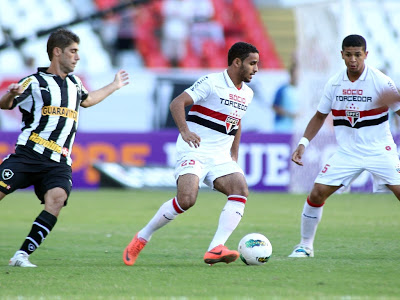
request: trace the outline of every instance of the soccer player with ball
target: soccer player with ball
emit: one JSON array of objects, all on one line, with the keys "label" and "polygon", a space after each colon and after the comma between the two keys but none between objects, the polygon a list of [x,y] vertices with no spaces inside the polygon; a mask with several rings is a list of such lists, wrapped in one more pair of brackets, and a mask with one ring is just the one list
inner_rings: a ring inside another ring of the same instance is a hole
[{"label": "soccer player with ball", "polygon": [[316,135],[323,125],[328,114],[332,112],[334,129],[338,145],[338,149],[333,156],[329,158],[316,178],[314,186],[305,203],[301,217],[301,240],[289,257],[314,257],[313,244],[317,228],[322,216],[325,200],[342,186],[349,186],[353,180],[365,170],[371,173],[374,179],[374,191],[388,188],[400,201],[400,163],[396,146],[389,128],[388,115],[389,107],[400,116],[400,97],[396,87],[391,79],[378,70],[365,64],[368,53],[365,39],[359,35],[349,35],[343,39],[341,54],[347,68],[334,76],[328,81],[316,112],[308,124],[297,148],[292,155],[292,161],[302,167],[302,157],[308,144]]},{"label": "soccer player with ball", "polygon": [[[220,216],[218,228],[204,256],[205,263],[210,264],[221,262],[229,263],[235,261],[239,256],[238,251],[228,249],[224,245],[242,218],[248,194],[248,187],[243,172],[237,163],[239,145],[241,134],[241,119],[244,115],[253,97],[253,91],[246,85],[258,70],[259,52],[253,45],[239,41],[231,47],[228,53],[228,67],[224,72],[210,74],[201,78],[172,101],[170,105],[170,110],[180,133],[176,144],[177,156],[175,175],[177,186],[177,195],[163,204],[146,226],[139,231],[125,249],[123,253],[123,260],[125,264],[130,266],[134,264],[139,254],[151,238],[155,231],[166,225],[193,206],[196,202],[200,181],[227,196],[227,202]],[[184,108],[193,105],[186,118]]]}]

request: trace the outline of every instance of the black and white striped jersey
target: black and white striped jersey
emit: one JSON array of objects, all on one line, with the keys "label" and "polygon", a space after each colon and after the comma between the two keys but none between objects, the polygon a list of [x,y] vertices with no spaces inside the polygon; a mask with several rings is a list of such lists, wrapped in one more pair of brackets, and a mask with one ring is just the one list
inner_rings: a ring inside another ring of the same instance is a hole
[{"label": "black and white striped jersey", "polygon": [[78,76],[73,75],[69,75],[64,79],[56,75],[52,74],[46,72],[47,68],[38,68],[38,72],[22,79],[20,83],[24,90],[21,95],[15,97],[12,108],[18,106],[22,114],[22,133],[18,136],[17,144],[26,146],[54,161],[61,162],[71,165],[71,150],[73,145],[78,124],[78,120],[80,103],[88,97],[88,93]]}]

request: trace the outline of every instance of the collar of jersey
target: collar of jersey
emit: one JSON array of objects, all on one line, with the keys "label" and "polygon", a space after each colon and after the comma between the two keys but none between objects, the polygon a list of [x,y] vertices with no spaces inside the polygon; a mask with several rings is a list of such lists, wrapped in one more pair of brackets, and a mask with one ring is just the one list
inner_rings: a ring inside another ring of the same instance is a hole
[{"label": "collar of jersey", "polygon": [[[225,69],[223,73],[224,77],[226,82],[229,87],[233,87],[237,89],[230,77],[228,73],[227,74],[227,69]],[[241,89],[243,89],[244,85],[243,81],[242,84]]]},{"label": "collar of jersey", "polygon": [[[368,67],[365,63],[365,67],[363,72],[359,78],[356,80],[360,80],[364,81],[366,79]],[[350,81],[347,75],[347,68],[346,68],[343,74],[343,81]]]}]

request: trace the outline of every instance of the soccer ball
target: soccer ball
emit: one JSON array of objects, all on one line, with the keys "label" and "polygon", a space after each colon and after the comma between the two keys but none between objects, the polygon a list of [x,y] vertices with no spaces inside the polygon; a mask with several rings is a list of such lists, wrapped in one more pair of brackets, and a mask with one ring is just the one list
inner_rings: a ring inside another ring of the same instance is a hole
[{"label": "soccer ball", "polygon": [[262,265],[266,263],[269,259],[272,253],[272,246],[268,238],[263,235],[259,233],[250,233],[243,237],[240,241],[238,247],[238,252],[240,253],[240,257],[243,262],[248,265]]}]

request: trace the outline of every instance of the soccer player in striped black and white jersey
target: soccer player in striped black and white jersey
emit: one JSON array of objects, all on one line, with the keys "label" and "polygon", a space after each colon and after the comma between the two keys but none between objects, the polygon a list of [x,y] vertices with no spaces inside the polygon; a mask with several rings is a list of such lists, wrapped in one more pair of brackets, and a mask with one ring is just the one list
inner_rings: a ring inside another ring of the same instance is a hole
[{"label": "soccer player in striped black and white jersey", "polygon": [[[258,70],[259,54],[257,49],[253,45],[239,41],[231,47],[228,53],[228,67],[224,72],[210,74],[201,78],[171,102],[170,107],[172,115],[180,133],[176,144],[177,154],[177,161],[175,171],[175,176],[177,184],[177,192],[176,196],[163,204],[147,225],[136,234],[124,251],[123,258],[126,265],[133,265],[141,251],[152,236],[155,231],[164,226],[193,206],[196,202],[200,181],[227,196],[227,202],[220,216],[218,228],[204,257],[204,261],[208,264],[222,262],[229,263],[235,261],[239,255],[237,251],[230,250],[224,245],[242,218],[248,194],[248,187],[243,172],[237,163],[241,130],[241,120],[253,98],[253,91],[246,85]],[[192,105],[186,119],[185,109],[188,105]]]},{"label": "soccer player in striped black and white jersey", "polygon": [[400,165],[397,148],[390,131],[388,119],[389,107],[400,116],[400,96],[392,79],[365,63],[368,53],[365,39],[359,35],[350,35],[343,39],[341,52],[346,68],[330,78],[326,85],[316,113],[307,125],[304,135],[292,156],[293,163],[303,166],[301,159],[309,142],[314,138],[321,128],[330,112],[332,113],[334,129],[338,145],[338,149],[333,156],[329,158],[316,178],[313,188],[304,204],[301,220],[301,240],[288,257],[314,257],[313,245],[317,227],[322,217],[323,206],[328,197],[343,186],[349,186],[353,180],[365,170],[371,173],[374,179],[374,191],[389,189],[400,201]]},{"label": "soccer player in striped black and white jersey", "polygon": [[0,98],[0,109],[12,109],[18,106],[22,114],[22,130],[16,143],[15,153],[8,156],[0,166],[0,200],[17,189],[21,189],[33,185],[36,195],[44,205],[44,209],[34,221],[31,229],[21,247],[9,261],[10,266],[37,267],[29,261],[29,255],[33,253],[45,239],[55,225],[61,208],[66,205],[72,186],[71,153],[79,118],[79,107],[89,107],[95,105],[120,88],[128,84],[129,77],[126,71],[119,70],[111,83],[97,90],[91,92],[87,91],[78,76],[72,74],[80,58],[79,53],[79,46],[80,38],[72,32],[66,29],[58,29],[50,35],[47,44],[47,51],[50,61],[50,67],[38,68],[38,72],[22,79],[19,83],[14,83],[9,86],[9,91]]}]

